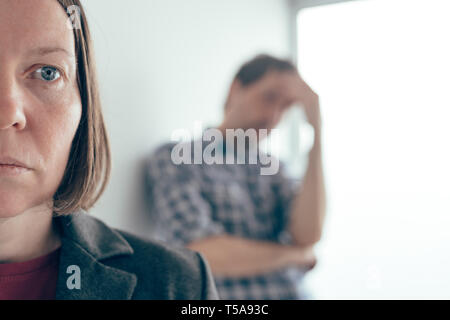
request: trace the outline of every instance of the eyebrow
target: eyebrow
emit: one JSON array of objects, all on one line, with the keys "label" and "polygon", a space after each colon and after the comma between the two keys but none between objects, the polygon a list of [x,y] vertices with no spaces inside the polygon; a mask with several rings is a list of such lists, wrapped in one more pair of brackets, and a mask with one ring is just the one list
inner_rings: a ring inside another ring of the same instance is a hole
[{"label": "eyebrow", "polygon": [[33,56],[41,56],[46,55],[57,52],[61,52],[66,54],[67,55],[72,58],[75,58],[75,56],[71,53],[65,49],[60,47],[39,47],[29,51],[29,54]]}]

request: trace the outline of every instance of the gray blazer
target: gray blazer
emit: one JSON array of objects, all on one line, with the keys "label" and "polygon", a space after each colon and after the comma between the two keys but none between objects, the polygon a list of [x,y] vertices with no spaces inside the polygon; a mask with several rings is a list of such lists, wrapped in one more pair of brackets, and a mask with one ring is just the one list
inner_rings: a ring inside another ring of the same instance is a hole
[{"label": "gray blazer", "polygon": [[55,217],[55,221],[60,230],[62,240],[56,294],[56,299],[156,299],[160,300],[173,299],[183,300],[188,299],[196,300],[201,299],[219,299],[208,265],[200,254],[186,249],[175,249],[161,243],[140,238],[129,233],[110,228],[97,219],[81,210],[70,215]]}]

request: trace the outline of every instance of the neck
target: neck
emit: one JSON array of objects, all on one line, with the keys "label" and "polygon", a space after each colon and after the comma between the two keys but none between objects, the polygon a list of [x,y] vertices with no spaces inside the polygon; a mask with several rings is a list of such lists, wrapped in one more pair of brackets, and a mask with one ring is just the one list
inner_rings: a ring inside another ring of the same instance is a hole
[{"label": "neck", "polygon": [[0,263],[10,263],[27,261],[49,253],[57,249],[60,245],[60,241],[59,236],[53,223],[52,214],[52,210],[44,205],[30,209],[19,215],[8,218],[0,218]]}]

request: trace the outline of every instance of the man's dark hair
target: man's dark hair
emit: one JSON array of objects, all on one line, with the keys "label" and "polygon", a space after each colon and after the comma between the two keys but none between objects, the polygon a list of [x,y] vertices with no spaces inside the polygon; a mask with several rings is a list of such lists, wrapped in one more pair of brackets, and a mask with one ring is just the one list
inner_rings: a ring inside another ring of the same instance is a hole
[{"label": "man's dark hair", "polygon": [[260,54],[244,64],[239,70],[236,74],[235,79],[239,80],[242,85],[247,86],[258,81],[269,71],[296,71],[295,65],[289,60],[285,59],[281,59],[265,54]]}]

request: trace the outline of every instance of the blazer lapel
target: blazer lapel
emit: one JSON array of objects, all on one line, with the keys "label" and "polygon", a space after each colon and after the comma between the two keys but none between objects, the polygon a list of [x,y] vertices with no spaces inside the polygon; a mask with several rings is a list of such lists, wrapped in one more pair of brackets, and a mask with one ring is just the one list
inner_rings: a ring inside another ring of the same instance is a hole
[{"label": "blazer lapel", "polygon": [[[62,246],[60,259],[56,299],[67,300],[79,299],[84,300],[100,300],[115,299],[122,300],[131,299],[137,280],[136,275],[118,269],[109,267],[99,262],[90,255],[82,248],[74,242],[68,241]],[[79,288],[75,287],[77,281],[79,281]]]},{"label": "blazer lapel", "polygon": [[105,265],[100,260],[121,255],[129,255],[133,253],[132,249],[123,237],[115,231],[107,227],[101,222],[89,216],[85,213],[79,213],[72,216],[58,217],[60,223],[62,242],[56,292],[56,299],[66,300],[77,299],[101,300],[112,299],[122,300],[131,299],[138,279],[135,274]]}]

